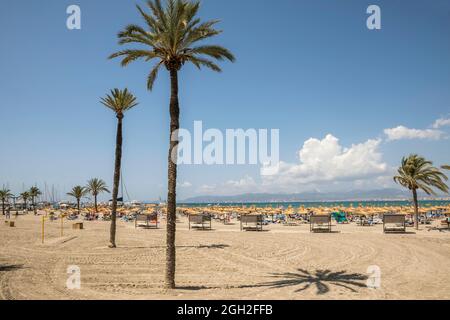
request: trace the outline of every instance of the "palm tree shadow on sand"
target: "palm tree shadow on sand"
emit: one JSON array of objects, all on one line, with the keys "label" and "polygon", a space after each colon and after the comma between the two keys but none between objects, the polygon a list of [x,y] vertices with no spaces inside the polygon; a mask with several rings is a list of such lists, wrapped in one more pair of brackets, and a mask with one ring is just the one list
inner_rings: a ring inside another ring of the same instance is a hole
[{"label": "palm tree shadow on sand", "polygon": [[[367,284],[363,281],[368,279],[367,275],[355,273],[348,273],[345,271],[333,272],[329,270],[317,270],[313,273],[303,269],[298,269],[298,273],[273,273],[271,277],[279,279],[274,281],[251,285],[243,285],[229,288],[239,289],[250,288],[259,288],[266,287],[271,289],[302,286],[293,292],[299,293],[309,288],[314,285],[317,289],[317,295],[323,295],[329,292],[331,286],[337,286],[348,290],[352,292],[357,292],[354,287],[361,288],[367,288]],[[222,287],[196,286],[188,286],[186,287],[180,286],[176,289],[194,291],[214,289],[223,289]]]},{"label": "palm tree shadow on sand", "polygon": [[23,268],[23,265],[8,265],[0,264],[0,272],[5,272],[17,270]]},{"label": "palm tree shadow on sand", "polygon": [[344,288],[353,292],[357,292],[354,287],[363,288],[367,285],[362,281],[367,280],[367,276],[363,274],[353,273],[348,273],[345,271],[333,272],[329,270],[318,270],[313,273],[303,269],[298,269],[298,273],[275,273],[271,276],[280,280],[277,280],[260,284],[254,285],[241,286],[240,288],[260,287],[277,288],[295,287],[302,286],[293,292],[300,292],[306,290],[314,285],[317,289],[317,294],[322,295],[329,292],[332,285]]}]

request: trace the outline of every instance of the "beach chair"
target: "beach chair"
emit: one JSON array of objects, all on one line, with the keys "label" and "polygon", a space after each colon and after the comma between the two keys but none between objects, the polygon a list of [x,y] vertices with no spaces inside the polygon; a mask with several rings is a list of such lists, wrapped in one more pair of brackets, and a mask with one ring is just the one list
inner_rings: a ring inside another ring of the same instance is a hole
[{"label": "beach chair", "polygon": [[446,229],[450,229],[450,220],[448,219],[443,220],[441,222],[441,226],[445,227]]},{"label": "beach chair", "polygon": [[240,227],[241,231],[259,231],[257,232],[263,231],[264,218],[263,215],[241,215],[240,220]]},{"label": "beach chair", "polygon": [[357,226],[366,227],[372,227],[374,224],[374,222],[372,218],[368,218],[364,216],[360,216],[356,221]]},{"label": "beach chair", "polygon": [[406,216],[404,215],[392,214],[385,214],[383,217],[383,227],[384,233],[405,233],[406,231]]},{"label": "beach chair", "polygon": [[285,214],[285,218],[284,223],[285,226],[298,226],[304,223],[303,222],[303,221],[299,219],[294,215],[289,214]]},{"label": "beach chair", "polygon": [[318,232],[327,233],[331,233],[332,230],[331,225],[331,215],[313,215],[311,216],[310,217],[310,232],[313,233],[320,233]]},{"label": "beach chair", "polygon": [[192,214],[194,215],[189,215],[188,219],[189,221],[189,230],[194,229],[208,230],[212,230],[212,220],[211,216],[202,214]]},{"label": "beach chair", "polygon": [[136,215],[135,222],[135,230],[139,227],[150,228],[158,229],[158,216],[157,212],[152,214],[140,214]]}]

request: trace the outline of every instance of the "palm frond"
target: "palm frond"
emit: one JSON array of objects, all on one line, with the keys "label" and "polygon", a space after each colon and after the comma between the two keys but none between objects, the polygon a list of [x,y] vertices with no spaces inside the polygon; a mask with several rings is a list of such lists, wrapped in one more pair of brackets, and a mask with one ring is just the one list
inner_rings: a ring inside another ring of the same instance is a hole
[{"label": "palm frond", "polygon": [[147,81],[147,87],[150,92],[153,88],[154,83],[158,75],[159,70],[160,66],[161,68],[162,62],[159,62],[152,70],[149,74]]},{"label": "palm frond", "polygon": [[434,167],[432,162],[424,158],[417,155],[411,155],[402,159],[401,166],[398,170],[398,175],[394,177],[394,181],[410,190],[416,190],[420,189],[429,195],[436,195],[436,192],[432,188],[437,189],[448,194],[449,188],[445,182],[448,181],[448,177],[442,172],[438,168]]},{"label": "palm frond", "polygon": [[210,20],[202,23],[197,17],[200,6],[198,1],[191,2],[184,0],[167,0],[164,7],[160,0],[148,0],[145,9],[137,4],[136,8],[145,22],[145,27],[133,24],[126,26],[122,31],[118,33],[119,45],[137,44],[142,48],[130,48],[111,54],[109,59],[122,58],[121,65],[124,67],[140,59],[146,62],[155,59],[159,60],[152,68],[147,78],[147,89],[152,90],[161,65],[165,65],[166,69],[178,71],[185,63],[190,62],[199,68],[206,67],[214,71],[221,71],[221,69],[213,60],[227,60],[234,62],[235,58],[229,50],[217,45],[203,45],[199,42],[219,34],[223,31],[214,29],[219,20]]},{"label": "palm frond", "polygon": [[211,61],[210,60],[194,56],[188,56],[189,61],[193,63],[198,69],[201,69],[202,66],[204,66],[212,70],[217,72],[221,72],[222,71],[220,67]]},{"label": "palm frond", "polygon": [[66,194],[77,199],[78,200],[79,200],[83,197],[88,193],[88,191],[85,187],[79,186],[74,186],[71,191]]},{"label": "palm frond", "polygon": [[207,45],[203,46],[199,46],[188,50],[189,54],[195,54],[206,55],[214,58],[218,60],[224,60],[225,58],[232,62],[235,61],[235,58],[231,52],[225,48],[220,46],[212,45]]},{"label": "palm frond", "polygon": [[32,198],[33,197],[37,197],[42,194],[38,187],[34,186],[35,187],[31,187],[29,191],[29,192]]},{"label": "palm frond", "polygon": [[94,179],[89,180],[85,188],[89,192],[94,196],[104,192],[110,193],[110,192],[107,187],[105,182],[103,180],[96,178],[92,178]]},{"label": "palm frond", "polygon": [[12,197],[13,195],[9,189],[4,188],[0,190],[0,199],[5,202],[9,200],[8,199]]},{"label": "palm frond", "polygon": [[138,105],[137,99],[133,94],[129,92],[127,88],[121,90],[116,88],[111,90],[111,94],[107,94],[107,95],[99,100],[105,106],[109,108],[118,114],[122,114],[127,111]]}]

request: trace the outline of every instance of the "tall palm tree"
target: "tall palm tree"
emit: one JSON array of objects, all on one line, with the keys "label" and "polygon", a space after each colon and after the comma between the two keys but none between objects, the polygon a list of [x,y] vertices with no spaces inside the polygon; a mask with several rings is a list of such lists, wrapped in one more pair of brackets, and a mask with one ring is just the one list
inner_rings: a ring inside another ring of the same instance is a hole
[{"label": "tall palm tree", "polygon": [[77,202],[77,206],[78,214],[80,214],[80,202],[81,200],[88,192],[85,187],[79,186],[74,186],[71,191],[68,193],[66,194],[68,195],[75,198]]},{"label": "tall palm tree", "polygon": [[10,190],[5,188],[1,189],[0,190],[0,199],[2,203],[2,214],[5,215],[5,203],[8,202],[9,198],[13,196]]},{"label": "tall palm tree", "polygon": [[89,180],[87,184],[86,189],[89,193],[91,193],[94,198],[94,202],[95,212],[98,213],[97,196],[102,193],[105,192],[110,193],[110,192],[107,187],[105,182],[102,179],[94,178],[90,180]]},{"label": "tall palm tree", "polygon": [[37,214],[36,199],[38,197],[42,194],[38,187],[35,186],[30,188],[29,192],[32,202],[34,212],[35,216]]},{"label": "tall palm tree", "polygon": [[441,172],[438,168],[434,167],[432,162],[427,160],[424,158],[417,155],[410,155],[409,157],[403,158],[401,166],[398,170],[398,175],[393,178],[395,182],[412,191],[414,204],[415,216],[415,227],[418,231],[419,225],[419,219],[417,190],[422,190],[429,195],[437,195],[432,188],[436,188],[447,193],[449,189],[448,188],[444,181],[448,180],[447,176]]},{"label": "tall palm tree", "polygon": [[21,192],[20,197],[24,202],[25,210],[27,210],[27,201],[30,197],[30,193],[27,191],[26,191],[22,193]]},{"label": "tall palm tree", "polygon": [[126,66],[132,62],[141,59],[146,62],[154,60],[155,62],[147,78],[147,89],[151,91],[160,69],[164,65],[170,76],[171,91],[170,104],[170,136],[168,162],[167,232],[166,273],[165,280],[166,288],[175,289],[175,277],[176,253],[175,244],[176,222],[176,193],[178,138],[180,112],[178,94],[178,73],[186,62],[190,62],[198,68],[205,67],[217,72],[221,71],[220,67],[215,63],[213,59],[234,61],[235,59],[232,53],[224,47],[213,45],[198,44],[202,41],[222,33],[214,28],[218,20],[207,21],[202,23],[197,14],[200,6],[199,2],[192,2],[184,0],[168,0],[164,8],[159,0],[148,0],[147,4],[149,11],[145,12],[140,6],[136,6],[145,23],[145,28],[134,24],[129,25],[122,31],[118,35],[120,45],[129,44],[137,44],[142,48],[128,49],[114,53],[109,58],[122,57],[121,65]]},{"label": "tall palm tree", "polygon": [[115,238],[116,236],[116,220],[117,202],[120,179],[122,151],[122,122],[124,117],[124,113],[129,110],[138,105],[136,98],[126,89],[123,90],[115,89],[111,91],[111,95],[107,95],[101,99],[101,103],[110,109],[115,112],[118,121],[117,126],[115,160],[114,175],[112,199],[111,230],[110,228],[110,248],[116,248]]}]

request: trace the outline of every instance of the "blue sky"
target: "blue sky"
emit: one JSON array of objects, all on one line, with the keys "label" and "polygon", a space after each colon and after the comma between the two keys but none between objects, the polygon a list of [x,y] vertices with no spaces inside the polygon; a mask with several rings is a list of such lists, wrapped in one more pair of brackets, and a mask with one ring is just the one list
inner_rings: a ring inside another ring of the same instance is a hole
[{"label": "blue sky", "polygon": [[[180,74],[181,123],[184,128],[191,129],[194,121],[201,120],[206,128],[269,128],[280,129],[280,156],[284,166],[278,176],[267,179],[259,176],[259,166],[180,166],[180,198],[205,194],[237,194],[247,192],[273,192],[391,187],[392,170],[404,155],[419,153],[439,165],[450,162],[450,125],[444,120],[450,118],[450,2],[443,0],[430,1],[294,0],[267,1],[247,0],[203,0],[200,15],[203,19],[221,18],[220,28],[225,32],[213,41],[229,48],[237,57],[236,64],[224,63],[221,74],[186,66]],[[131,199],[153,200],[166,195],[169,83],[166,72],[160,74],[153,92],[146,91],[146,77],[151,65],[140,61],[123,69],[117,61],[106,60],[107,56],[118,49],[116,33],[129,23],[142,23],[134,4],[144,2],[95,0],[69,1],[55,0],[31,1],[3,0],[0,4],[0,30],[3,46],[0,55],[1,118],[2,154],[0,158],[0,184],[6,184],[16,193],[33,184],[55,186],[62,195],[75,184],[84,184],[90,177],[101,177],[110,185],[112,181],[116,118],[97,101],[110,89],[128,87],[138,98],[140,105],[125,116],[123,174]],[[382,30],[372,32],[366,28],[367,6],[379,4],[382,15]],[[79,5],[82,13],[82,30],[66,29],[66,8],[73,3]],[[370,165],[362,165],[360,159],[369,161]]]}]

